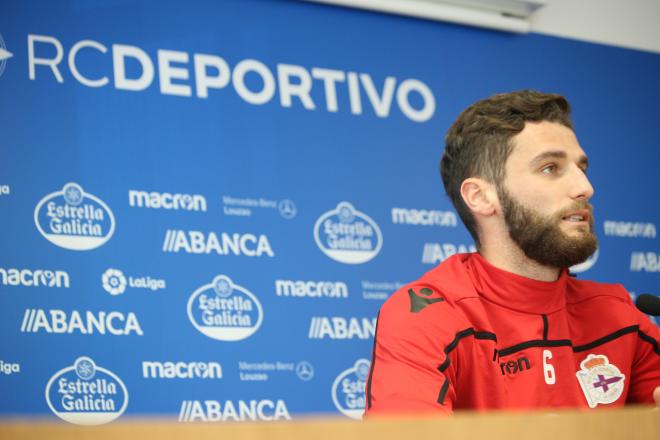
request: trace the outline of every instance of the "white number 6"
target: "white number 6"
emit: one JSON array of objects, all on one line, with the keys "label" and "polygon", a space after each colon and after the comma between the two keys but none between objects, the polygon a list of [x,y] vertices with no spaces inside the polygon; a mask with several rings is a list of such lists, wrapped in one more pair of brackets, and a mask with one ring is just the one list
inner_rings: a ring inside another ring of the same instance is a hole
[{"label": "white number 6", "polygon": [[552,355],[551,351],[547,349],[543,351],[543,366],[545,383],[550,385],[554,385],[556,381],[555,372],[554,368],[551,364],[547,363],[547,360],[552,359]]}]

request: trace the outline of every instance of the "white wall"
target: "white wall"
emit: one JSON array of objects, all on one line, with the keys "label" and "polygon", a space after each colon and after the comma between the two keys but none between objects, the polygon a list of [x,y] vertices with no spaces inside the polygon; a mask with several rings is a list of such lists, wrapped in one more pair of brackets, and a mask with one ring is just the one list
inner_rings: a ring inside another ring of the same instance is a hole
[{"label": "white wall", "polygon": [[548,4],[531,16],[533,32],[636,49],[640,49],[660,53],[660,0],[546,0]]}]

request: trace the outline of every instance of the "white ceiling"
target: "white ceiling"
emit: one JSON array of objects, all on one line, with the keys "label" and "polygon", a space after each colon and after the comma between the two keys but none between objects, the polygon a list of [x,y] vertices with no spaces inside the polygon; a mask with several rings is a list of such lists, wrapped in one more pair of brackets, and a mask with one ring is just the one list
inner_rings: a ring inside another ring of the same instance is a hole
[{"label": "white ceiling", "polygon": [[660,53],[660,0],[445,0],[306,0],[311,1],[430,19],[523,33],[532,32],[568,38]]},{"label": "white ceiling", "polygon": [[660,53],[660,0],[546,0],[546,5],[531,16],[531,31],[540,33],[611,45],[644,50]]}]

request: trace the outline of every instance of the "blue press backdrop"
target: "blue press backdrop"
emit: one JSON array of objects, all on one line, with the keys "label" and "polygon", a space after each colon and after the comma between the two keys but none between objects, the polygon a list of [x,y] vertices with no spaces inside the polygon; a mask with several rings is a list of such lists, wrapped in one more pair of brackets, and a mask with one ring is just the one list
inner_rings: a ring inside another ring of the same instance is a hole
[{"label": "blue press backdrop", "polygon": [[622,283],[632,293],[657,292],[660,252],[655,226],[660,222],[657,193],[660,83],[660,55],[537,35],[516,35],[293,1],[115,1],[5,2],[0,9],[0,46],[14,56],[0,60],[0,199],[1,393],[0,414],[55,415],[74,423],[105,423],[121,415],[162,414],[181,420],[285,419],[312,413],[338,413],[357,418],[364,405],[363,383],[378,309],[388,294],[457,251],[470,250],[472,243],[444,194],[437,169],[447,128],[466,105],[494,93],[526,88],[562,93],[571,100],[578,139],[589,155],[600,249],[579,277]]}]

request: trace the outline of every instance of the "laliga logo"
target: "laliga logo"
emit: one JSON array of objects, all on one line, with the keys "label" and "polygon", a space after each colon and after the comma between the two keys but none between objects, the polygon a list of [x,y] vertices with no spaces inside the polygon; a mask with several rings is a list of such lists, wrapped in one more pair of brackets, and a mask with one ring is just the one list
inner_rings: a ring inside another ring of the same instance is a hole
[{"label": "laliga logo", "polygon": [[595,250],[597,251],[592,255],[585,261],[570,267],[569,269],[570,273],[576,274],[577,273],[581,273],[586,271],[593,267],[598,259],[599,255],[599,250]]},{"label": "laliga logo", "polygon": [[52,412],[60,418],[70,423],[82,425],[98,425],[110,422],[121,416],[127,407],[129,394],[124,384],[113,372],[96,365],[90,357],[80,357],[75,361],[74,365],[64,368],[53,375],[46,385],[45,394],[48,405]]},{"label": "laliga logo", "polygon": [[317,245],[327,256],[336,261],[348,264],[359,264],[368,262],[378,254],[382,246],[383,238],[380,230],[376,222],[365,214],[358,211],[348,202],[340,202],[335,209],[324,213],[316,222],[314,228],[314,237]]},{"label": "laliga logo", "polygon": [[360,420],[365,409],[366,403],[365,388],[370,366],[369,360],[361,359],[355,363],[353,367],[342,372],[335,380],[332,386],[332,399],[337,409],[343,414],[353,419]]},{"label": "laliga logo", "polygon": [[190,297],[187,306],[188,317],[197,330],[211,338],[223,341],[237,341],[248,338],[258,330],[263,320],[263,312],[261,304],[255,295],[243,287],[234,284],[230,278],[225,275],[219,275],[214,278],[212,283],[201,286]]},{"label": "laliga logo", "polygon": [[102,278],[102,285],[105,290],[113,296],[122,294],[125,291],[127,282],[126,279],[121,270],[109,268],[103,273]]},{"label": "laliga logo", "polygon": [[37,228],[42,235],[52,243],[63,248],[73,250],[90,250],[101,246],[112,237],[115,227],[115,220],[112,212],[103,201],[91,194],[84,192],[82,187],[75,183],[67,183],[62,190],[45,196],[37,205],[34,212],[34,218]]}]

